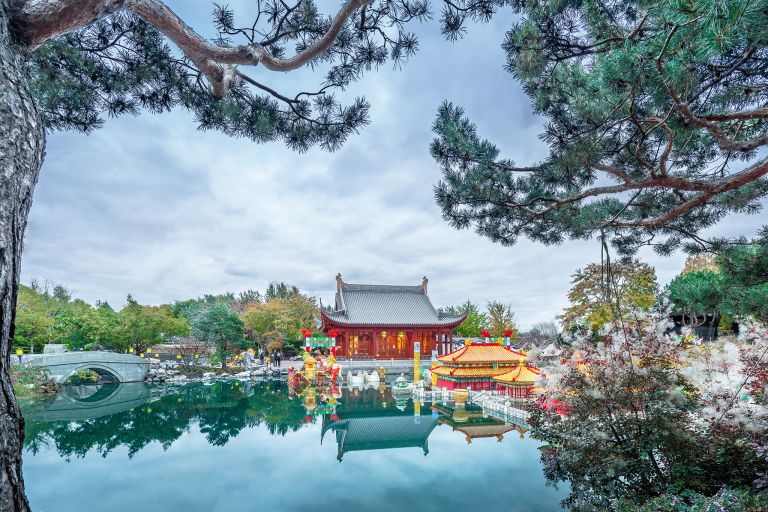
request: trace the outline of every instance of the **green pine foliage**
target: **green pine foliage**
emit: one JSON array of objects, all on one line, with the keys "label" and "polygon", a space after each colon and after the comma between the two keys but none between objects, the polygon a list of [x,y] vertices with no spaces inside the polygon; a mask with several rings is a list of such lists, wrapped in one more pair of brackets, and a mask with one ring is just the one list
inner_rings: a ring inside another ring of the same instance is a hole
[{"label": "green pine foliage", "polygon": [[453,331],[453,336],[464,337],[476,337],[480,336],[480,331],[488,328],[488,316],[486,312],[481,312],[477,305],[468,300],[467,302],[459,306],[451,306],[442,309],[442,312],[453,315],[460,315],[466,312],[467,316],[464,322]]},{"label": "green pine foliage", "polygon": [[549,145],[549,157],[529,167],[520,167],[503,156],[499,146],[481,136],[462,108],[447,101],[440,107],[433,127],[436,137],[429,149],[442,171],[442,180],[435,186],[435,197],[448,223],[459,229],[470,227],[491,240],[510,246],[522,237],[546,244],[606,235],[622,255],[632,255],[640,246],[651,245],[664,256],[679,248],[692,252],[700,251],[710,244],[698,234],[732,213],[756,213],[768,191],[768,160],[758,149],[768,144],[767,81],[768,35],[767,0],[691,0],[667,2],[586,0],[582,2],[512,2],[521,17],[504,38],[507,70],[522,84],[536,114],[546,119],[542,139]]},{"label": "green pine foliage", "polygon": [[687,272],[674,278],[667,287],[666,294],[677,313],[692,316],[710,314],[721,316],[720,324],[728,330],[732,320],[749,316],[768,322],[768,244],[758,243],[734,245],[717,255],[718,271],[706,270]]}]

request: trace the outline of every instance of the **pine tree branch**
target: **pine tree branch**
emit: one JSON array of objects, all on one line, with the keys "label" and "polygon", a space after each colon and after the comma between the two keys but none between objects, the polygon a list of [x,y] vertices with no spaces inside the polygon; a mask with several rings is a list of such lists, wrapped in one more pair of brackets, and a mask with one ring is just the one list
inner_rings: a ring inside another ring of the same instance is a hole
[{"label": "pine tree branch", "polygon": [[133,12],[173,41],[210,81],[215,96],[221,97],[231,88],[236,74],[233,65],[261,65],[273,71],[290,71],[298,69],[314,59],[332,45],[347,21],[359,7],[371,4],[373,0],[347,0],[334,18],[327,32],[306,48],[292,57],[284,59],[276,57],[262,44],[252,44],[229,47],[217,46],[199,35],[166,5],[160,0],[60,0],[48,2],[26,2],[14,13],[13,22],[17,34],[33,49],[49,39],[81,28],[105,16],[123,10]]},{"label": "pine tree branch", "polygon": [[[676,24],[668,34],[662,47],[655,61],[655,65],[663,83],[679,112],[693,125],[707,130],[717,141],[721,149],[728,151],[750,151],[762,146],[768,144],[768,136],[764,136],[745,141],[737,141],[729,138],[717,124],[713,122],[695,115],[690,108],[690,103],[683,101],[669,82],[664,76],[663,61],[664,55],[669,48],[670,42],[677,31],[687,25],[698,21],[702,16],[698,16],[683,24]],[[748,58],[752,52],[748,50],[745,54],[744,59]],[[717,83],[722,77],[718,77],[709,87]]]}]

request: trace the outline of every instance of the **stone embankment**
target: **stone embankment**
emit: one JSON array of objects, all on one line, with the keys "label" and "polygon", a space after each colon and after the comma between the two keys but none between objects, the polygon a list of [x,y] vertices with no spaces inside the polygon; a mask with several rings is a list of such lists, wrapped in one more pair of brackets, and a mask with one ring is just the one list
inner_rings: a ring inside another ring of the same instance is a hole
[{"label": "stone embankment", "polygon": [[171,362],[162,363],[153,363],[150,368],[145,379],[146,382],[173,383],[196,382],[214,380],[231,380],[261,378],[279,378],[288,375],[288,367],[279,368],[265,365],[257,366],[234,373],[231,368],[224,369],[209,367],[193,367]]}]

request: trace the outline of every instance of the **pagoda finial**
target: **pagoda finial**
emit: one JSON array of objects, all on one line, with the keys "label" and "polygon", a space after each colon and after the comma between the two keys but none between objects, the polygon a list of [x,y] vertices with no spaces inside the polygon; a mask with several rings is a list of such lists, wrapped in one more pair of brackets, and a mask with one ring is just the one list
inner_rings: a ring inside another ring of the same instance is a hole
[{"label": "pagoda finial", "polygon": [[341,273],[337,273],[336,279],[337,287],[337,291],[340,292],[344,286],[344,284]]},{"label": "pagoda finial", "polygon": [[421,286],[422,291],[426,294],[428,289],[428,279],[425,275],[423,278],[423,280]]}]

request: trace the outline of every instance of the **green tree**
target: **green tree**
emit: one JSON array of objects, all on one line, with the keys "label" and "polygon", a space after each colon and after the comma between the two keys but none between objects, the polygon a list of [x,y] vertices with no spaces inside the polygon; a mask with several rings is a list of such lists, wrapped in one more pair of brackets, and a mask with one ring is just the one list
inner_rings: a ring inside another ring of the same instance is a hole
[{"label": "green tree", "polygon": [[486,314],[480,311],[477,306],[468,300],[466,303],[460,306],[449,306],[443,310],[446,314],[457,315],[463,314],[466,310],[467,314],[466,320],[460,326],[453,330],[453,335],[461,337],[475,337],[479,336],[480,331],[488,328],[488,318]]},{"label": "green tree", "polygon": [[768,245],[761,243],[735,245],[724,250],[717,255],[714,268],[707,270],[683,272],[672,280],[668,286],[666,292],[676,312],[683,315],[691,324],[700,321],[706,314],[734,319],[752,316],[763,321],[768,321]]},{"label": "green tree", "polygon": [[289,343],[293,348],[297,348],[303,340],[301,329],[312,328],[318,313],[318,308],[314,301],[301,294],[297,289],[296,293],[290,293],[284,297],[270,298],[266,302],[252,304],[247,308],[243,315],[245,329],[252,335],[259,344],[265,344],[265,335],[276,331],[281,333],[283,340]]},{"label": "green tree", "polygon": [[[768,145],[765,89],[768,85],[764,62],[768,55],[768,37],[764,2],[747,0],[668,2],[594,1],[579,2],[512,2],[520,17],[505,37],[506,67],[522,85],[536,114],[547,120],[542,138],[549,146],[549,156],[534,165],[518,165],[502,155],[498,145],[481,137],[461,108],[447,102],[438,109],[431,152],[444,174],[435,189],[436,200],[450,224],[458,228],[474,227],[478,233],[502,244],[514,244],[521,236],[546,244],[558,244],[565,240],[608,236],[621,253],[628,256],[647,243],[662,255],[680,247],[693,252],[708,244],[699,234],[731,213],[756,213],[768,191],[768,156],[759,149]],[[501,0],[485,4],[507,4]]]},{"label": "green tree", "polygon": [[119,313],[120,319],[126,345],[124,349],[132,348],[137,354],[142,353],[152,346],[174,336],[183,336],[189,332],[189,324],[186,318],[175,316],[170,305],[152,306],[144,306],[138,303],[132,296],[128,295],[126,306]]},{"label": "green tree", "polygon": [[76,299],[69,302],[58,301],[54,314],[55,322],[52,331],[52,341],[66,345],[68,349],[73,350],[83,349],[94,342],[97,336],[98,328],[98,319],[92,306],[81,299]]},{"label": "green tree", "polygon": [[562,316],[564,329],[572,329],[579,326],[587,326],[594,332],[604,325],[618,318],[617,313],[625,315],[634,310],[648,310],[656,301],[657,285],[655,269],[646,263],[634,259],[627,262],[611,262],[607,264],[594,263],[576,271],[572,277],[571,286],[568,296],[570,304]]},{"label": "green tree", "polygon": [[503,336],[505,331],[510,330],[514,330],[512,340],[517,339],[518,333],[518,328],[513,310],[511,304],[504,303],[497,301],[489,301],[487,304],[487,326],[492,336],[497,337]]},{"label": "green tree", "polygon": [[28,286],[20,285],[16,313],[16,328],[13,343],[15,347],[28,351],[41,352],[44,344],[50,341],[54,324],[53,311],[50,299]]},{"label": "green tree", "polygon": [[191,324],[192,334],[205,342],[215,350],[223,369],[226,365],[226,359],[234,349],[243,346],[243,322],[235,312],[225,305],[221,304],[213,304],[200,308],[193,318]]},{"label": "green tree", "polygon": [[727,248],[718,255],[718,264],[724,278],[724,296],[723,312],[727,315],[733,317],[753,316],[764,322],[768,322],[768,229],[766,229],[760,238],[753,243],[739,245]]},{"label": "green tree", "polygon": [[674,312],[682,315],[686,324],[696,326],[703,322],[707,315],[718,317],[724,298],[724,280],[721,273],[708,270],[684,272],[674,278],[667,287],[667,296],[672,303]]}]

